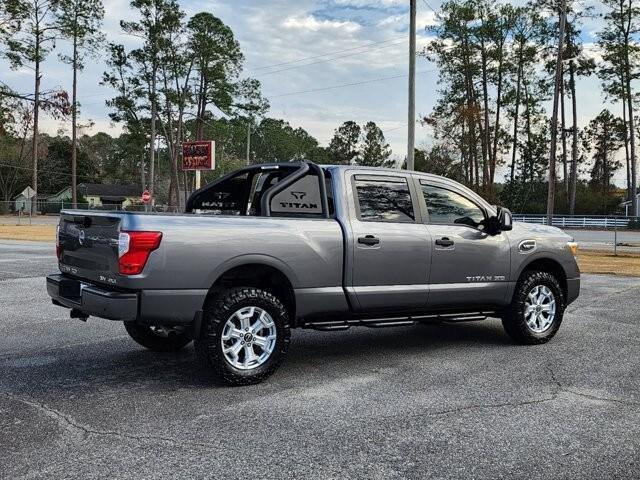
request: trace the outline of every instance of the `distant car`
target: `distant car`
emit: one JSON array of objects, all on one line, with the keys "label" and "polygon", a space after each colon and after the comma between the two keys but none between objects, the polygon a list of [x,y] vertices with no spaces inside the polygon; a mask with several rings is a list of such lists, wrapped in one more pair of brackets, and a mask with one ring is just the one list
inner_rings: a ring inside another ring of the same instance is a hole
[{"label": "distant car", "polygon": [[275,370],[287,352],[291,327],[341,331],[355,325],[374,327],[406,325],[418,322],[476,320],[489,316],[500,317],[508,334],[520,344],[546,343],[557,332],[566,306],[578,297],[581,277],[574,256],[577,245],[558,228],[515,223],[507,209],[491,206],[471,190],[451,180],[418,172],[345,166],[318,166],[306,162],[247,166],[208,185],[191,195],[184,214],[66,211],[60,217],[57,245],[60,273],[47,276],[47,289],[54,303],[71,309],[71,316],[86,319],[89,315],[122,321],[133,339],[153,351],[177,351],[194,340],[197,353],[217,375],[232,385],[261,382]]}]

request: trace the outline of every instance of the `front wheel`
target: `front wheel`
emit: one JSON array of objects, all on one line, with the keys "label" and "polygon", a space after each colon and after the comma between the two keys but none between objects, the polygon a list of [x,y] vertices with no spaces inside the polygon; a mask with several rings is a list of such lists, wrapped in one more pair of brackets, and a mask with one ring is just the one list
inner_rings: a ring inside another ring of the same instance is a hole
[{"label": "front wheel", "polygon": [[287,352],[290,338],[290,330],[287,312],[280,300],[269,292],[255,288],[246,287],[223,290],[208,302],[203,313],[203,320],[200,336],[195,342],[196,351],[201,360],[220,378],[225,382],[232,385],[247,385],[261,382],[275,371]]},{"label": "front wheel", "polygon": [[186,332],[167,327],[143,325],[135,322],[124,322],[125,329],[133,340],[148,349],[157,352],[174,352],[180,350],[192,341],[186,333]]},{"label": "front wheel", "polygon": [[523,273],[517,284],[512,302],[506,310],[502,320],[503,325],[508,335],[517,342],[523,344],[539,344],[548,342],[557,332],[562,322],[565,305],[564,295],[556,277],[547,272],[537,271],[528,271]]}]

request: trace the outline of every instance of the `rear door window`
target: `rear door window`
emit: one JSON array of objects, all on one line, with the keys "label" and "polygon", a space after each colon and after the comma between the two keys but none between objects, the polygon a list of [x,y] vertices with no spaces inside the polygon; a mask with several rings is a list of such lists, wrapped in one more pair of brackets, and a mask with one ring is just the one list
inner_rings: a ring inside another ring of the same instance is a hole
[{"label": "rear door window", "polygon": [[415,223],[415,212],[407,180],[400,177],[371,176],[357,175],[354,180],[354,185],[357,202],[358,218],[363,221],[368,221],[402,223]]}]

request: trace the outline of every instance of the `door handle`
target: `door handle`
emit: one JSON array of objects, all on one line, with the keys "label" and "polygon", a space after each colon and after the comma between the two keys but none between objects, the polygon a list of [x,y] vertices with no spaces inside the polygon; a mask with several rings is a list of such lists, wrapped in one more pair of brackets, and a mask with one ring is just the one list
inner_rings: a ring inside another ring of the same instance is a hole
[{"label": "door handle", "polygon": [[358,243],[370,246],[372,246],[376,245],[380,243],[380,239],[372,235],[367,235],[364,237],[359,237],[358,239]]},{"label": "door handle", "polygon": [[440,239],[437,239],[435,242],[436,245],[444,247],[450,247],[454,245],[454,241],[449,239],[448,237],[444,237]]}]

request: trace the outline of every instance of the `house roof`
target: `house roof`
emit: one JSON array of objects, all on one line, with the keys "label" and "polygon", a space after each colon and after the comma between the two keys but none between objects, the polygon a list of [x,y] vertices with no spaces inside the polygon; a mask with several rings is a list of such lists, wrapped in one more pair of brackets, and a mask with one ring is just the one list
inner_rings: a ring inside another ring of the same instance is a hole
[{"label": "house roof", "polygon": [[78,185],[78,189],[83,195],[88,196],[111,197],[136,197],[141,195],[141,189],[139,186],[131,185],[105,184],[82,183]]}]

